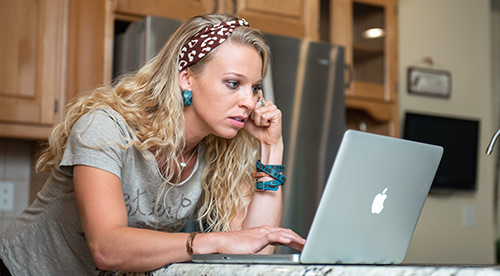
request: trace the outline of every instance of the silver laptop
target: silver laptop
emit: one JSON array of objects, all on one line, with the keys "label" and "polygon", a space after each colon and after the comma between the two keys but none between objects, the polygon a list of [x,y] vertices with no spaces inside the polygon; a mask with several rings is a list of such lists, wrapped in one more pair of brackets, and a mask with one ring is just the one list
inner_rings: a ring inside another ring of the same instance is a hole
[{"label": "silver laptop", "polygon": [[219,254],[193,255],[193,262],[230,263],[276,263],[333,264],[337,263],[352,264],[387,264],[402,263],[419,217],[443,153],[443,147],[357,131],[347,130],[344,136],[306,240],[302,254],[244,255]]}]

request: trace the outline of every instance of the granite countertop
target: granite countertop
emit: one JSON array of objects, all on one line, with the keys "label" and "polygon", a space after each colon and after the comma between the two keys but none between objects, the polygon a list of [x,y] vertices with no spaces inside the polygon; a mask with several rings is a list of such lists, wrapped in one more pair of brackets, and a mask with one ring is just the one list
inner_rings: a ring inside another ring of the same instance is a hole
[{"label": "granite countertop", "polygon": [[269,275],[293,275],[316,276],[328,275],[357,276],[374,275],[403,276],[407,275],[416,276],[469,276],[474,275],[487,276],[500,275],[500,266],[448,266],[426,265],[279,265],[271,264],[267,265],[263,264],[207,264],[185,263],[177,263],[154,271],[143,273],[124,273],[119,275],[126,276],[159,276],[182,275]]}]

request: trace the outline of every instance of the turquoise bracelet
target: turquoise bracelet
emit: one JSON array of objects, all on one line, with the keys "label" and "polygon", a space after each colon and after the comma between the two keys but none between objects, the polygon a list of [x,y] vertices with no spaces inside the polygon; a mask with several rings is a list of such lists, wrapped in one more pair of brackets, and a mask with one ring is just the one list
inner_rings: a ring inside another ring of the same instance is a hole
[{"label": "turquoise bracelet", "polygon": [[279,172],[284,172],[284,165],[263,165],[260,160],[257,160],[256,167],[258,172],[264,172],[276,180],[260,182],[262,181],[256,181],[256,186],[257,190],[264,191],[268,190],[270,191],[274,191],[278,190],[279,186],[284,184],[286,180],[285,176]]},{"label": "turquoise bracelet", "polygon": [[273,180],[269,181],[260,182],[262,181],[256,181],[256,189],[260,191],[277,191],[279,187],[280,186],[282,185],[279,181]]},{"label": "turquoise bracelet", "polygon": [[284,166],[280,165],[263,165],[258,159],[256,166],[257,168],[257,172],[264,172],[268,174],[270,176],[277,180],[282,184],[284,184],[286,180],[286,179],[284,175],[278,172],[279,171],[284,171]]},{"label": "turquoise bracelet", "polygon": [[257,168],[258,168],[263,166],[274,170],[277,172],[284,172],[284,170],[285,166],[283,165],[264,165],[258,161],[257,162]]}]

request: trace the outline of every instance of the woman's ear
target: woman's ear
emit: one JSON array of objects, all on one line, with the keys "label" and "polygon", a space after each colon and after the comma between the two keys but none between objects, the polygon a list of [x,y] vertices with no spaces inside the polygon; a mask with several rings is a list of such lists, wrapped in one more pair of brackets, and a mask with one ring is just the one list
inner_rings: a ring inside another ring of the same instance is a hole
[{"label": "woman's ear", "polygon": [[179,74],[179,84],[182,90],[191,90],[190,75],[191,77],[191,75],[187,68],[185,69],[183,69]]}]

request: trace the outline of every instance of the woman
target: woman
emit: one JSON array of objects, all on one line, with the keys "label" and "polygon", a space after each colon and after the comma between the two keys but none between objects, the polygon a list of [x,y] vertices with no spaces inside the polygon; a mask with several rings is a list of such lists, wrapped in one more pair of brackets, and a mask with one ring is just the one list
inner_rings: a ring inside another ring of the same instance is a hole
[{"label": "woman", "polygon": [[[247,21],[226,15],[209,15],[191,18],[178,29],[157,56],[135,74],[123,78],[112,88],[102,87],[78,99],[70,106],[63,122],[56,126],[49,140],[49,146],[36,162],[39,170],[52,172],[36,201],[3,233],[0,257],[13,275],[66,275],[76,273],[94,275],[104,271],[150,271],[173,262],[188,261],[193,253],[272,253],[272,244],[283,244],[300,250],[304,243],[303,239],[290,230],[277,227],[281,214],[281,186],[285,179],[280,173],[283,150],[281,131],[281,113],[273,103],[262,99],[261,83],[267,68],[268,53],[261,34],[248,26]],[[191,218],[195,219],[201,232],[181,233]]]}]

